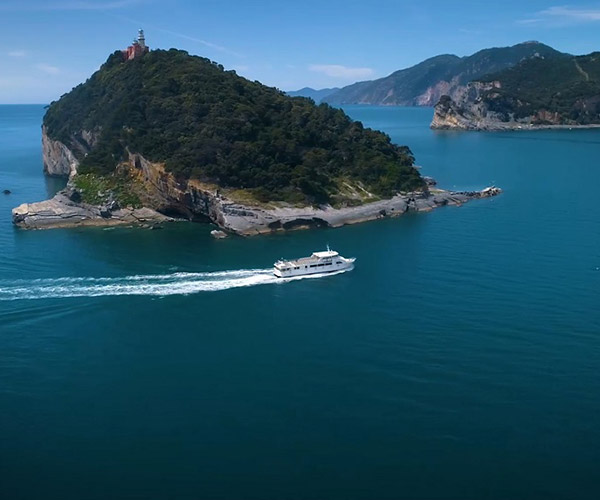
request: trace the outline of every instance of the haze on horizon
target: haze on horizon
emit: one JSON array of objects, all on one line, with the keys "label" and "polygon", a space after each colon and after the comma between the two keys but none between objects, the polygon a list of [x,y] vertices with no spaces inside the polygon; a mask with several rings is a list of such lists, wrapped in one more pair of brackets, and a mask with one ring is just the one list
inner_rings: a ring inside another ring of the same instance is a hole
[{"label": "haze on horizon", "polygon": [[194,2],[189,0],[31,0],[5,0],[0,6],[3,28],[0,34],[0,103],[49,103],[89,77],[114,50],[125,48],[141,26],[145,30],[148,44],[153,48],[179,48],[214,60],[250,79],[283,89],[339,87],[358,81],[379,78],[438,54],[451,53],[462,56],[493,46],[507,46],[529,40],[538,40],[564,52],[583,54],[600,49],[600,1],[582,1],[566,6],[554,2],[535,0],[524,2],[513,0],[489,4],[468,0],[450,8],[442,0],[402,1],[383,0],[376,9],[368,10],[363,2],[354,0],[308,1],[301,3],[266,0],[256,4],[235,0]]}]

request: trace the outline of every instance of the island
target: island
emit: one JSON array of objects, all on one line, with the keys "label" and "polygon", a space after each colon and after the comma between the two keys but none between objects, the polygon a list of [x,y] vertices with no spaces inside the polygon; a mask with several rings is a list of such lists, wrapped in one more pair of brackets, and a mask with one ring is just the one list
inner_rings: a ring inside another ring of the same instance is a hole
[{"label": "island", "polygon": [[337,226],[453,204],[500,193],[497,187],[475,192],[452,192],[439,189],[420,175],[409,147],[394,145],[386,134],[369,129],[328,104],[316,105],[311,99],[287,96],[283,92],[243,78],[212,61],[177,49],[149,51],[142,34],[138,42],[126,50],[113,52],[99,70],[86,81],[50,105],[43,119],[42,138],[44,169],[47,174],[69,177],[67,187],[50,200],[25,204],[13,209],[13,223],[24,228],[43,228],[134,224],[154,227],[156,223],[178,219],[212,222],[226,232],[246,235],[310,227]]},{"label": "island", "polygon": [[528,59],[513,67],[484,77],[470,83],[454,96],[442,96],[436,106],[431,127],[435,129],[476,130],[525,130],[555,128],[591,128],[600,127],[600,51],[584,56],[565,55],[548,58],[537,57]]}]

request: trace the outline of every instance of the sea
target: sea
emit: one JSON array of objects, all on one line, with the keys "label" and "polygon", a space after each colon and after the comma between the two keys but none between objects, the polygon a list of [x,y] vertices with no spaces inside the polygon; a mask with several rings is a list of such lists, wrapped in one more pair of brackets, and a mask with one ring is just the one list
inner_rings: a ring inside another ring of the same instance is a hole
[{"label": "sea", "polygon": [[[335,229],[321,229],[247,238],[212,239],[208,223],[173,223],[160,230],[133,228],[85,228],[32,231],[16,229],[11,222],[11,207],[51,197],[65,182],[42,175],[41,129],[44,106],[0,106],[0,497],[4,499],[316,499],[600,499],[600,130],[579,130],[470,133],[430,131],[431,108],[345,107],[350,116],[390,135],[394,143],[410,145],[423,174],[433,176],[441,188],[471,190],[496,185],[505,190],[499,197]],[[329,245],[346,257],[357,257],[354,271],[319,278],[279,281],[269,274],[274,260],[308,255]]]}]

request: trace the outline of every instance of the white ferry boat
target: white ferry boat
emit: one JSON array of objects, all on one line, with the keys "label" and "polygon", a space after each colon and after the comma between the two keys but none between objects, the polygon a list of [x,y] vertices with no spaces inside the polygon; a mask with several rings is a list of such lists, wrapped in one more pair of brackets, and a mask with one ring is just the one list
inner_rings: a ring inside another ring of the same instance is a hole
[{"label": "white ferry boat", "polygon": [[345,258],[339,255],[339,252],[330,250],[328,246],[326,251],[314,252],[311,256],[294,260],[279,260],[274,265],[274,275],[280,278],[292,277],[304,275],[327,273],[353,269],[355,258]]}]

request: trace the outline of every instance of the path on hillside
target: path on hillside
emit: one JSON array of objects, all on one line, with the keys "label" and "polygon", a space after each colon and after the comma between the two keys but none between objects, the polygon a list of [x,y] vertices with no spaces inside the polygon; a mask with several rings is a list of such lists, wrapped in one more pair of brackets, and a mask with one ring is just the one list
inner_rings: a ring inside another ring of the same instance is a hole
[{"label": "path on hillside", "polygon": [[587,82],[588,80],[589,82],[590,78],[587,72],[584,71],[576,60],[574,60],[574,63],[577,69],[584,77]]}]

